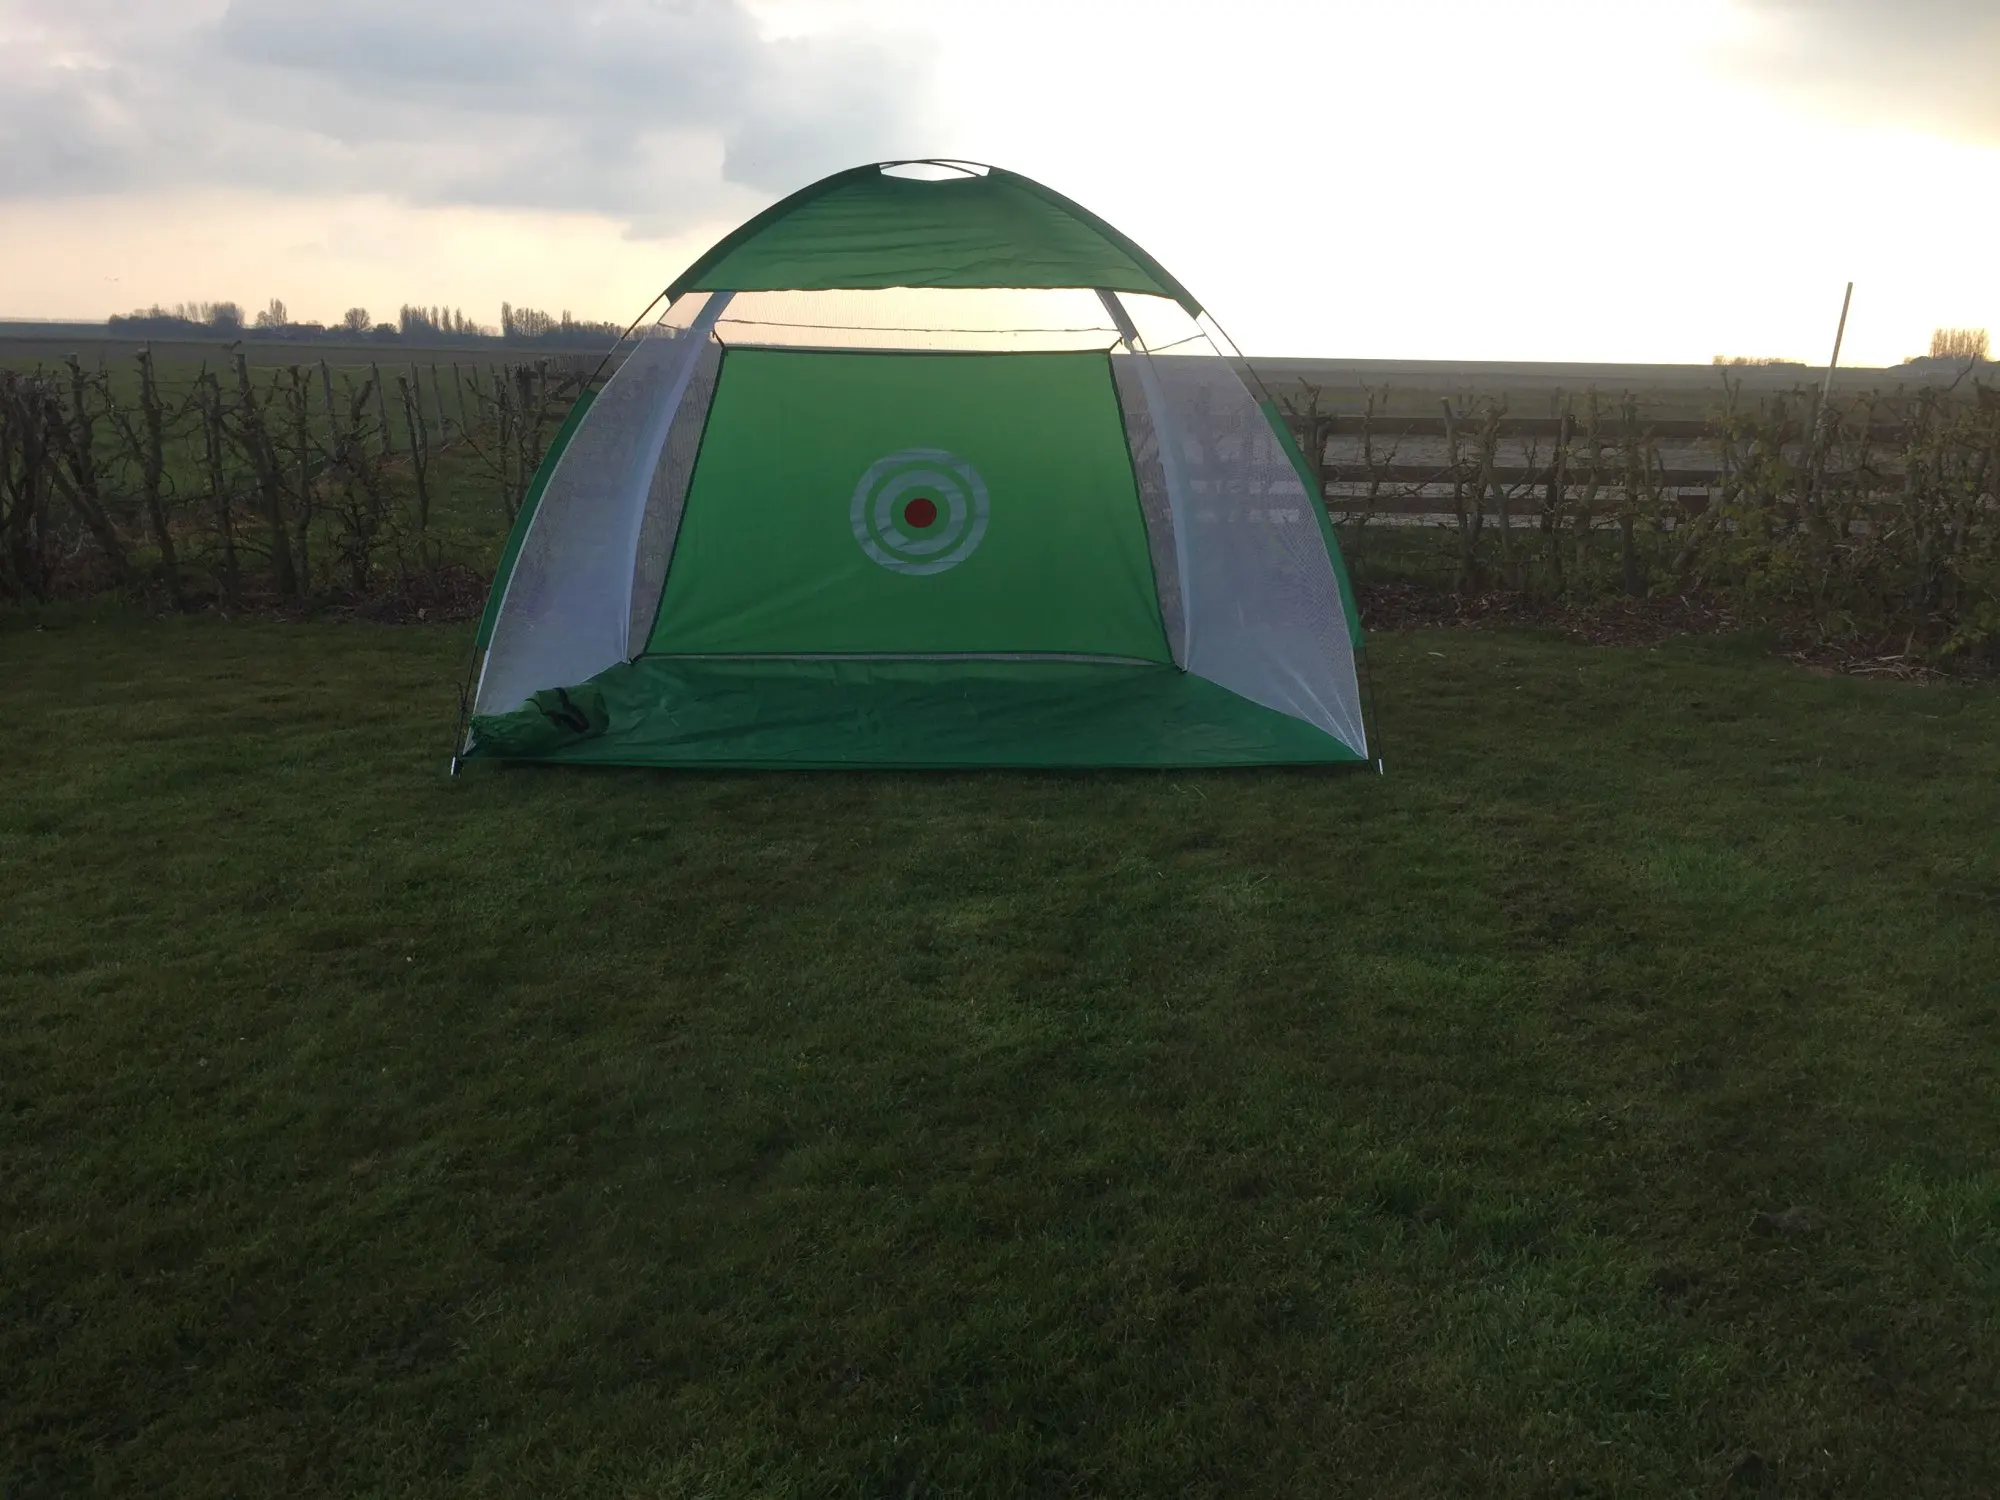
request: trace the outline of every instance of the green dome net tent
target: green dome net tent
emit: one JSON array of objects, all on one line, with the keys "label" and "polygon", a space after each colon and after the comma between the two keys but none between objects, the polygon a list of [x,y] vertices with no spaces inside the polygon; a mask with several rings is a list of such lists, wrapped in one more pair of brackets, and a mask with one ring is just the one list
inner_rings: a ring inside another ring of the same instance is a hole
[{"label": "green dome net tent", "polygon": [[1199,303],[1143,250],[1077,205],[1020,175],[959,164],[889,164],[840,172],[780,202],[714,246],[668,289],[668,312],[643,334],[601,392],[571,412],[518,519],[479,629],[479,678],[461,750],[466,757],[639,765],[756,767],[1181,766],[1362,762],[1369,757],[1356,672],[1360,630],[1339,550],[1294,441]]}]

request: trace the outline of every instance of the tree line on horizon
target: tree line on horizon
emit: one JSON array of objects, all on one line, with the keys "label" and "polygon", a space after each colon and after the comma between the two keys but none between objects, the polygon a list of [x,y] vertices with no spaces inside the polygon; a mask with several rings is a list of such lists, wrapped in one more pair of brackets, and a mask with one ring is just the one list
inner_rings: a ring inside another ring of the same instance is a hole
[{"label": "tree line on horizon", "polygon": [[[1957,363],[1975,366],[1991,360],[1991,349],[1988,329],[1955,327],[1934,329],[1927,354],[1906,357],[1905,365],[1915,365],[1925,362]],[[1771,368],[1806,368],[1805,361],[1789,357],[1757,357],[1716,354],[1711,362],[1717,366]]]},{"label": "tree line on horizon", "polygon": [[567,308],[556,314],[502,302],[499,327],[479,323],[457,307],[403,303],[394,322],[376,320],[366,307],[351,307],[332,325],[293,319],[283,299],[273,298],[250,318],[236,301],[193,301],[164,306],[157,304],[107,319],[113,335],[193,338],[369,341],[383,343],[428,343],[443,340],[479,340],[558,347],[600,347],[624,331],[618,324],[575,318]]}]

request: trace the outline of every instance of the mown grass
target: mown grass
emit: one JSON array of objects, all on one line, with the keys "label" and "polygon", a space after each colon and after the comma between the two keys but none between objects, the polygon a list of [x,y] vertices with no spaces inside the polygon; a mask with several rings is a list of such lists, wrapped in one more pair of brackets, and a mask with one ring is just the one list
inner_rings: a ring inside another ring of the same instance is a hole
[{"label": "mown grass", "polygon": [[61,616],[0,633],[12,747],[0,770],[1,1493],[627,1495],[982,1494],[1989,1495],[2000,1489],[2000,696],[1818,677],[1729,645],[1593,651],[1516,633],[1380,638],[1374,661],[1390,775],[713,776],[444,768],[463,631]]}]

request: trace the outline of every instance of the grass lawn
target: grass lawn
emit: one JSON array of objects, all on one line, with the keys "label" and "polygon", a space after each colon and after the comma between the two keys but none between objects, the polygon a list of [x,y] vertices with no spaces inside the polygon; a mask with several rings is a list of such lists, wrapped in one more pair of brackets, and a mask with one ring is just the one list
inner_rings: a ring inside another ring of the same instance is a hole
[{"label": "grass lawn", "polygon": [[0,1494],[569,1495],[1994,1495],[2000,1482],[2000,692],[1823,679],[1728,642],[1596,651],[1516,632],[1381,637],[1373,656],[1389,775],[698,775],[445,767],[464,630],[64,616],[0,629],[10,746],[0,790]]}]

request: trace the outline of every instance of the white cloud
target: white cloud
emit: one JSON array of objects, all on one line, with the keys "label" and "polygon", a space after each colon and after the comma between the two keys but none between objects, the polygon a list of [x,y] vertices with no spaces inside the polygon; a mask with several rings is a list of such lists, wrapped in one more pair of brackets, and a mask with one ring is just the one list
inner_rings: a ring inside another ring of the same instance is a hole
[{"label": "white cloud", "polygon": [[1845,281],[1858,282],[1846,359],[1888,363],[1922,347],[1935,324],[2000,324],[1989,248],[2000,234],[2000,145],[1980,144],[1996,0],[1229,0],[487,0],[0,0],[0,193],[9,230],[0,313],[86,316],[158,299],[280,296],[323,317],[351,303],[463,302],[491,321],[498,299],[625,319],[711,241],[780,194],[830,169],[886,155],[964,155],[1023,171],[1076,198],[1147,246],[1255,352],[1398,357],[1705,360],[1713,352],[1825,358]]},{"label": "white cloud", "polygon": [[0,196],[31,199],[180,187],[299,194],[377,193],[418,206],[458,205],[602,213],[646,234],[668,233],[871,156],[894,154],[922,106],[925,70],[921,47],[860,33],[769,38],[738,0],[339,0],[235,0],[223,7],[184,2],[118,8],[69,0],[11,0],[0,19]]}]

